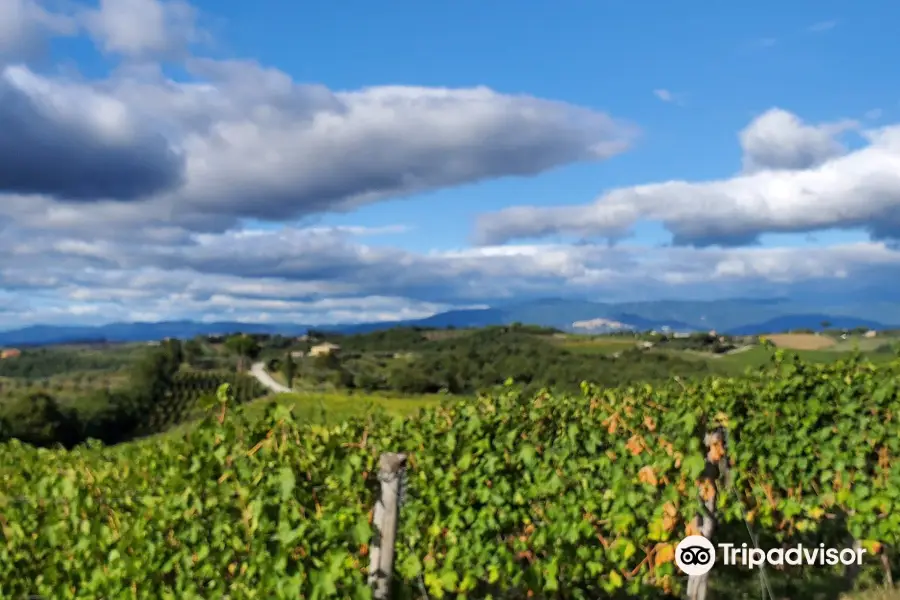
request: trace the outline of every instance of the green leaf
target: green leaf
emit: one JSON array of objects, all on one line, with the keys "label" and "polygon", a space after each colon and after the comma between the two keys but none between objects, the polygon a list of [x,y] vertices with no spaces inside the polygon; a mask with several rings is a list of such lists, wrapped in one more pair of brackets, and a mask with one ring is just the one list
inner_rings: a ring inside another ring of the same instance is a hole
[{"label": "green leaf", "polygon": [[292,496],[296,483],[296,478],[292,469],[288,467],[284,467],[279,470],[278,482],[279,480],[281,499],[286,500]]}]

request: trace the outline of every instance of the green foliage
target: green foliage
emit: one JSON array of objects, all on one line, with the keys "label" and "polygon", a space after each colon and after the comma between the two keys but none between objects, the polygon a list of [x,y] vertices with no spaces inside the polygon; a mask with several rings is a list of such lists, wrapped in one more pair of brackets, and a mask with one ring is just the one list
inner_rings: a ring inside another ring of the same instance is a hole
[{"label": "green foliage", "polygon": [[719,354],[727,352],[736,348],[732,340],[723,336],[712,335],[708,333],[695,333],[685,337],[677,337],[673,335],[664,336],[656,342],[659,347],[674,350],[689,350]]},{"label": "green foliage", "polygon": [[231,386],[218,388],[218,399],[201,425],[184,438],[169,437],[107,448],[83,446],[70,451],[38,450],[13,441],[0,447],[0,563],[0,597],[95,598],[368,598],[366,575],[377,458],[384,451],[407,452],[410,467],[397,544],[395,593],[397,598],[429,597],[602,598],[626,592],[644,599],[679,593],[683,578],[675,576],[674,543],[691,530],[703,461],[702,432],[719,426],[726,430],[732,483],[722,482],[719,499],[722,539],[738,540],[746,512],[764,548],[781,541],[844,546],[848,533],[868,545],[900,539],[900,460],[898,363],[878,366],[853,360],[816,366],[778,356],[769,368],[741,377],[605,389],[586,384],[575,394],[523,393],[515,387],[398,421],[376,416],[329,427],[297,424],[281,406],[259,421],[246,419]]},{"label": "green foliage", "polygon": [[296,371],[296,365],[289,351],[284,357],[281,366],[283,375],[284,375],[287,387],[289,388],[292,386]]},{"label": "green foliage", "polygon": [[176,340],[166,342],[143,355],[133,366],[129,384],[115,389],[96,389],[87,393],[81,402],[64,405],[48,391],[33,392],[3,405],[2,417],[4,424],[0,431],[0,440],[15,438],[34,445],[50,447],[60,444],[68,448],[89,439],[96,439],[108,444],[115,444],[141,436],[163,431],[195,416],[205,397],[214,394],[221,382],[231,382],[239,402],[246,402],[264,395],[266,390],[252,377],[225,371],[181,371],[184,354],[180,343]]},{"label": "green foliage", "polygon": [[247,358],[252,359],[259,355],[261,349],[258,341],[252,336],[245,334],[231,336],[227,339],[224,344],[227,349],[234,354],[242,358]]},{"label": "green foliage", "polygon": [[130,348],[124,351],[115,352],[87,349],[61,348],[24,349],[21,355],[15,358],[0,361],[0,377],[24,378],[32,380],[46,378],[56,375],[76,371],[111,371],[120,369],[133,363],[135,356],[142,353],[143,349],[136,351]]},{"label": "green foliage", "polygon": [[424,394],[446,392],[454,394],[472,394],[500,385],[508,378],[532,391],[546,387],[559,390],[576,391],[581,381],[588,380],[608,386],[616,386],[643,381],[656,382],[677,374],[684,376],[701,376],[711,373],[709,363],[682,358],[669,353],[648,353],[632,350],[615,357],[572,351],[547,339],[547,331],[526,326],[509,326],[454,332],[434,332],[403,328],[335,339],[341,346],[342,360],[335,357],[320,357],[313,360],[313,368],[319,371],[335,371],[333,380],[346,387],[354,387],[369,391],[383,390],[411,394]]},{"label": "green foliage", "polygon": [[193,338],[187,341],[183,344],[184,360],[190,364],[193,364],[203,358],[204,354],[204,343],[199,339]]},{"label": "green foliage", "polygon": [[141,421],[140,434],[158,433],[198,416],[207,399],[214,396],[221,385],[225,382],[231,386],[232,394],[240,405],[265,395],[267,391],[258,381],[250,376],[223,371],[218,372],[202,371],[188,371],[179,373],[174,377],[170,387],[163,396],[157,399]]}]

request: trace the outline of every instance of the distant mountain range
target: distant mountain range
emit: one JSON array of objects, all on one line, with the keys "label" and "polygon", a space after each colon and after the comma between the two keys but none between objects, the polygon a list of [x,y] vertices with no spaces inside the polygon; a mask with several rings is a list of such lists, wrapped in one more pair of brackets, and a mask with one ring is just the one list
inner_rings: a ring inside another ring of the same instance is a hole
[{"label": "distant mountain range", "polygon": [[748,335],[778,332],[804,328],[819,329],[822,322],[829,322],[831,327],[844,328],[866,327],[878,330],[900,328],[900,306],[893,303],[848,304],[826,307],[800,303],[786,299],[735,299],[711,301],[666,300],[624,303],[606,303],[567,299],[542,299],[482,309],[454,310],[415,320],[356,324],[313,325],[286,323],[197,322],[187,321],[116,323],[99,326],[70,326],[36,325],[0,333],[0,346],[21,346],[104,341],[111,342],[133,342],[238,332],[301,335],[310,329],[346,333],[360,333],[400,326],[415,326],[437,328],[463,328],[520,323],[553,327],[566,331],[586,333],[602,333],[622,329],[645,330],[666,328],[676,331],[704,331],[714,329],[722,333]]}]

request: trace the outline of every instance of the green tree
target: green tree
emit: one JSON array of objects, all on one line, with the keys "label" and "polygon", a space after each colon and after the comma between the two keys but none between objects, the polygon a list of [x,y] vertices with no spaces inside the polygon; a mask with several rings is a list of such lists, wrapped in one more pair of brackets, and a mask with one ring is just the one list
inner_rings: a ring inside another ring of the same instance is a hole
[{"label": "green tree", "polygon": [[168,369],[173,373],[178,371],[185,358],[183,347],[180,340],[172,338],[164,340],[164,341],[161,347],[167,358],[170,364]]},{"label": "green tree", "polygon": [[174,378],[180,365],[177,361],[170,348],[164,346],[149,354],[135,365],[132,380],[135,398],[143,406],[152,405],[163,399],[172,387],[174,382]]},{"label": "green tree", "polygon": [[246,369],[246,363],[250,360],[255,359],[259,354],[261,349],[257,341],[252,337],[246,334],[240,334],[229,337],[225,342],[225,346],[227,350],[238,357],[238,370],[242,371]]},{"label": "green tree", "polygon": [[203,344],[199,339],[195,338],[187,341],[183,346],[184,361],[193,366],[197,365],[204,354]]},{"label": "green tree", "polygon": [[295,375],[296,367],[290,352],[287,352],[282,362],[282,372],[285,378],[287,387],[292,387],[293,380]]},{"label": "green tree", "polygon": [[45,393],[38,392],[28,396],[23,403],[18,404],[20,412],[13,415],[10,425],[11,437],[15,437],[26,443],[39,446],[52,446],[58,443],[70,448],[80,441],[80,425],[76,413],[69,409],[62,408],[55,398]]}]

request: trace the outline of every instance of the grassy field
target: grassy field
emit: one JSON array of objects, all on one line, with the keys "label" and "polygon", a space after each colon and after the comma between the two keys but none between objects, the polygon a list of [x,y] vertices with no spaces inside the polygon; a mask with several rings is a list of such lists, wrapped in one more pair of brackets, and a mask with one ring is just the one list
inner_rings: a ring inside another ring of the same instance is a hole
[{"label": "grassy field", "polygon": [[128,372],[77,371],[72,373],[62,374],[40,379],[29,379],[10,377],[0,377],[0,405],[22,399],[32,394],[40,392],[46,393],[54,397],[64,406],[79,403],[94,392],[102,390],[116,388],[128,382]]},{"label": "grassy field", "polygon": [[276,394],[252,403],[247,411],[251,418],[255,415],[261,416],[270,402],[274,401],[282,405],[291,407],[293,414],[302,419],[327,424],[338,423],[352,417],[363,416],[374,411],[383,411],[393,416],[404,417],[411,415],[419,410],[436,406],[445,401],[459,399],[459,396],[435,395],[405,397],[393,396],[385,394],[312,393],[293,393],[289,394]]},{"label": "grassy field", "polygon": [[869,591],[845,596],[843,600],[900,600],[900,591],[896,590],[877,590],[875,591]]},{"label": "grassy field", "polygon": [[[771,351],[763,347],[754,347],[748,350],[722,356],[718,358],[706,358],[715,366],[716,370],[728,374],[738,374],[749,368],[755,368],[763,366],[771,360]],[[810,362],[825,363],[851,357],[853,353],[852,348],[842,351],[832,349],[824,350],[785,350],[789,354],[798,356],[802,359]],[[895,356],[891,353],[862,352],[863,356],[874,363],[888,362]]]},{"label": "grassy field", "polygon": [[635,347],[635,340],[628,338],[620,338],[597,336],[576,336],[572,335],[553,339],[551,343],[557,344],[571,352],[585,354],[610,355],[623,351],[631,349]]},{"label": "grassy field", "polygon": [[849,351],[858,350],[862,352],[871,352],[879,349],[885,346],[898,342],[897,338],[874,338],[852,337],[845,340],[840,340],[829,350],[836,351]]},{"label": "grassy field", "polygon": [[773,343],[779,348],[795,350],[822,350],[833,347],[837,343],[835,339],[829,336],[803,333],[787,333],[785,334],[774,334],[765,336],[765,338]]},{"label": "grassy field", "polygon": [[[404,418],[412,415],[420,410],[438,406],[442,403],[456,401],[465,397],[445,395],[400,396],[385,394],[369,394],[341,392],[297,392],[273,394],[247,404],[246,413],[251,420],[262,418],[268,408],[273,402],[291,408],[294,416],[299,420],[316,424],[329,425],[338,424],[351,418],[382,412],[397,418]],[[185,435],[193,426],[193,422],[185,422],[160,435]]]}]

